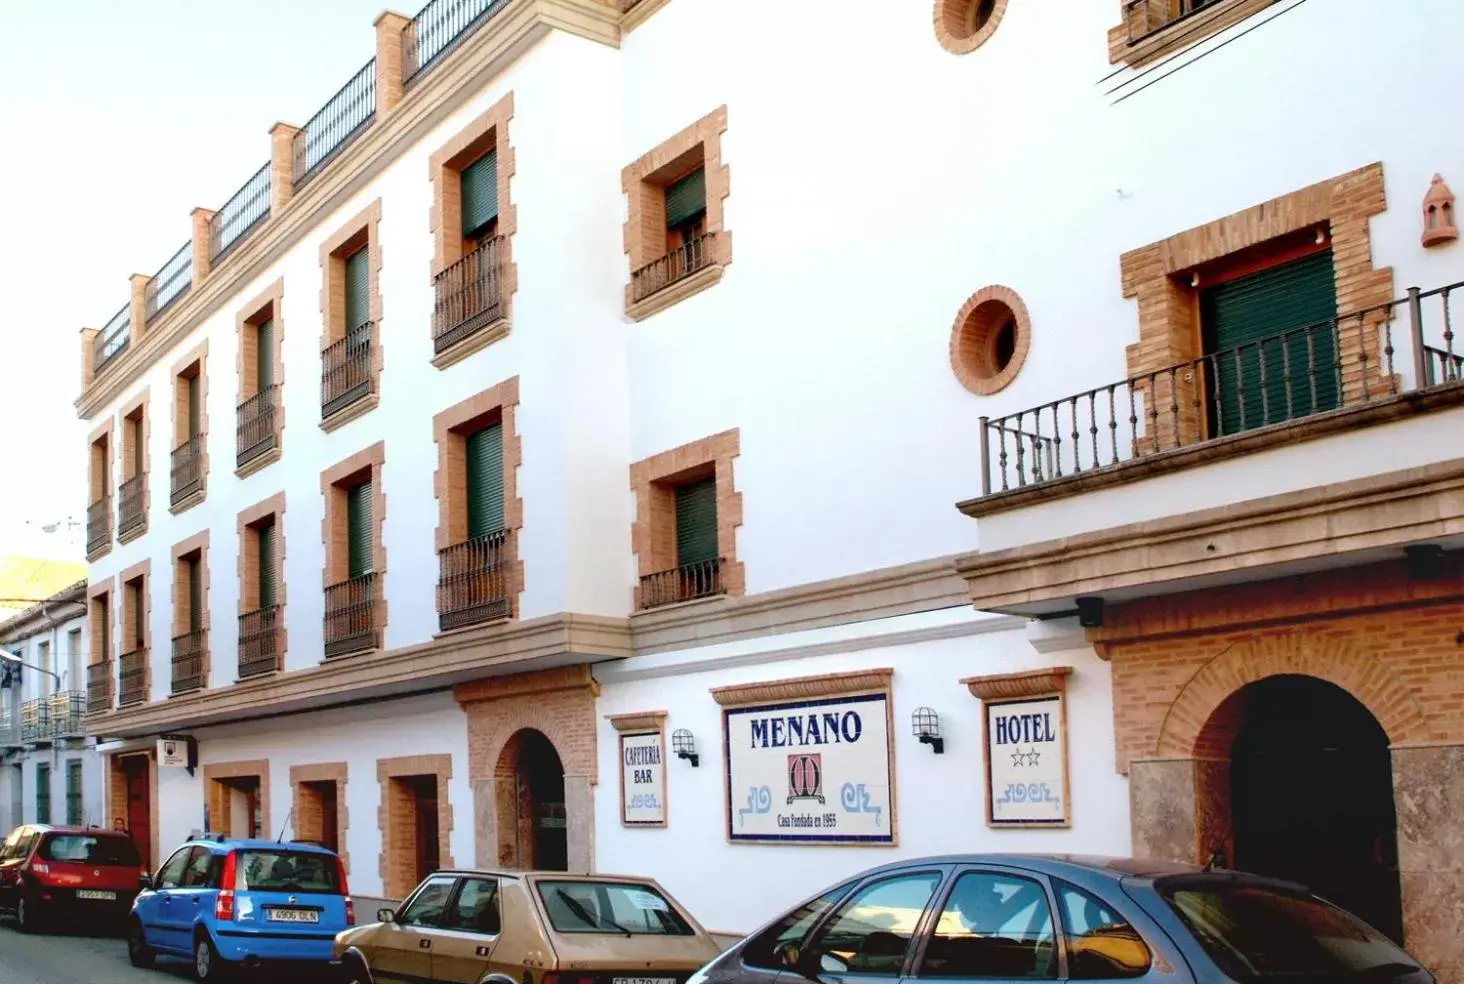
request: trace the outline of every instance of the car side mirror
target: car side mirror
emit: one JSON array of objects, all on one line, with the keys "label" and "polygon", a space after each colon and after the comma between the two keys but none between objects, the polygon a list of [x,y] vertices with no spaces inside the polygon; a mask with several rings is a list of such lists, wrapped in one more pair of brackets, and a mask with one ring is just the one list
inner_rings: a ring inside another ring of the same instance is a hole
[{"label": "car side mirror", "polygon": [[393,909],[387,908],[382,908],[377,910],[377,920],[382,923],[395,923],[395,913]]}]

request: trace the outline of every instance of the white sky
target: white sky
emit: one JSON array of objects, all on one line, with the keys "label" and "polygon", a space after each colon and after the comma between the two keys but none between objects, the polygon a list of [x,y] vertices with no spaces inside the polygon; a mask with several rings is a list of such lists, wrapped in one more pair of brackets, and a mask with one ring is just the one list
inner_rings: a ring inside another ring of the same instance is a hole
[{"label": "white sky", "polygon": [[[0,66],[0,298],[0,468],[0,554],[76,552],[81,542],[37,535],[38,524],[86,517],[85,425],[74,412],[80,377],[80,328],[99,327],[127,301],[131,273],[153,274],[189,237],[192,207],[219,207],[269,156],[268,130],[277,119],[301,125],[375,53],[372,22],[385,6],[378,0],[0,0],[0,20],[8,39]],[[409,0],[401,13],[415,15],[424,0]]]}]

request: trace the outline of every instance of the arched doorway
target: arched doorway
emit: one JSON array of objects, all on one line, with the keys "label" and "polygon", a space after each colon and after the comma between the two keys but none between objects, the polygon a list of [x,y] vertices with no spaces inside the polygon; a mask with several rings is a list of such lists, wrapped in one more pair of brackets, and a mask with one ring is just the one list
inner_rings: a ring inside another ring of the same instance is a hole
[{"label": "arched doorway", "polygon": [[563,764],[552,742],[542,733],[533,729],[522,729],[513,735],[505,745],[499,761],[499,802],[500,860],[523,869],[568,870],[567,818],[565,807],[565,781]]},{"label": "arched doorway", "polygon": [[1396,819],[1388,735],[1366,707],[1337,685],[1309,676],[1280,674],[1244,686],[1218,708],[1206,730],[1231,734],[1229,775],[1233,868],[1301,882],[1355,913],[1398,942],[1402,942],[1401,892],[1396,857]]}]

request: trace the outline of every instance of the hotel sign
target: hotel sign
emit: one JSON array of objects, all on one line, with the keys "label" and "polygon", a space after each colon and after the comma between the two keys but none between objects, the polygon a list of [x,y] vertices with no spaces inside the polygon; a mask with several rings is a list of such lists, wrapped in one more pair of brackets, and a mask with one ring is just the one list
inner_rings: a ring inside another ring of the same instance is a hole
[{"label": "hotel sign", "polygon": [[1071,668],[1061,668],[963,680],[973,694],[982,700],[986,813],[991,827],[1067,827],[1072,823],[1069,795],[1065,684]]}]

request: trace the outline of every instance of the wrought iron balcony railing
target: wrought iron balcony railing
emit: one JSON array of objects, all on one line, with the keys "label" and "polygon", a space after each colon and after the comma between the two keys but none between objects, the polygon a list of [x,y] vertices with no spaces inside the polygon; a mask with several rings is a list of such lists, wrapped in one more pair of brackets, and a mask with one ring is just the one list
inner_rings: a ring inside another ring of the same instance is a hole
[{"label": "wrought iron balcony railing", "polygon": [[[1459,384],[1461,361],[1452,327],[1451,303],[1464,293],[1464,282],[1424,292],[1412,288],[1407,297],[1072,395],[1003,417],[981,419],[982,496],[1085,475],[1150,456],[1388,398],[1409,390],[1424,390]],[[1411,360],[1397,359],[1396,342],[1404,343]],[[1407,330],[1394,333],[1394,320],[1406,316]],[[1411,375],[1401,372],[1410,360]]]},{"label": "wrought iron balcony railing", "polygon": [[239,616],[239,640],[238,675],[242,680],[279,670],[279,633],[278,618],[280,610],[279,606],[271,606]]},{"label": "wrought iron balcony railing", "polygon": [[633,272],[632,277],[632,300],[638,302],[710,265],[712,258],[712,247],[716,233],[706,233],[673,249],[665,255]]},{"label": "wrought iron balcony railing", "polygon": [[1218,5],[1225,0],[1127,0],[1123,7],[1124,23],[1128,45],[1132,46],[1165,29],[1186,20],[1208,8]]},{"label": "wrought iron balcony railing", "polygon": [[278,443],[278,422],[279,386],[269,385],[236,407],[236,468],[240,468],[275,448]]},{"label": "wrought iron balcony railing", "polygon": [[26,701],[21,705],[21,741],[30,744],[49,740],[52,736],[50,717],[51,708],[48,698],[39,698]]},{"label": "wrought iron balcony railing", "polygon": [[200,489],[203,475],[203,459],[205,435],[200,434],[186,440],[171,452],[171,484],[170,503],[175,506]]},{"label": "wrought iron balcony railing", "polygon": [[437,587],[437,601],[440,629],[445,631],[481,622],[509,617],[511,612],[508,531],[497,531],[444,549],[439,552],[440,575]]},{"label": "wrought iron balcony railing", "polygon": [[118,660],[117,706],[124,707],[145,701],[147,697],[147,675],[148,649],[139,649],[121,654]]},{"label": "wrought iron balcony railing", "polygon": [[99,376],[104,368],[123,353],[129,344],[131,332],[130,309],[130,302],[112,316],[100,331],[95,339],[93,357],[93,376]]},{"label": "wrought iron balcony railing", "polygon": [[133,478],[123,482],[118,489],[118,519],[117,530],[119,538],[144,525],[146,517],[144,505],[145,497],[145,476],[139,474]]},{"label": "wrought iron balcony railing", "polygon": [[250,177],[212,217],[209,224],[210,262],[217,262],[270,214],[271,200],[271,164],[267,162]]},{"label": "wrought iron balcony railing", "polygon": [[69,690],[56,692],[50,696],[50,720],[52,736],[59,739],[79,738],[85,736],[85,716],[87,708],[87,695],[84,691]]},{"label": "wrought iron balcony railing", "polygon": [[292,141],[293,175],[294,188],[298,190],[375,119],[376,101],[376,61],[373,57],[295,134]]},{"label": "wrought iron balcony railing", "polygon": [[645,609],[719,595],[725,592],[721,574],[722,559],[718,558],[683,565],[672,569],[643,576],[640,580],[640,608]]},{"label": "wrought iron balcony railing", "polygon": [[87,665],[87,714],[103,713],[112,707],[112,665],[108,660]]},{"label": "wrought iron balcony railing", "polygon": [[345,337],[327,346],[322,353],[322,376],[321,417],[325,420],[370,394],[375,384],[372,368],[373,351],[375,343],[375,326],[373,322],[367,322],[350,330]]},{"label": "wrought iron balcony railing", "polygon": [[434,281],[435,301],[433,320],[434,353],[440,353],[502,317],[501,288],[501,260],[504,242],[500,236],[485,242],[437,275]]},{"label": "wrought iron balcony railing", "polygon": [[145,289],[145,317],[149,323],[170,305],[188,292],[192,283],[192,261],[193,245],[191,240],[183,245],[153,276],[148,282]]},{"label": "wrought iron balcony railing", "polygon": [[112,535],[111,497],[105,495],[88,506],[87,517],[87,553],[91,554],[109,543]]},{"label": "wrought iron balcony railing", "polygon": [[200,629],[173,637],[171,663],[171,693],[178,694],[201,688],[204,682],[207,630]]},{"label": "wrought iron balcony railing", "polygon": [[413,81],[440,58],[458,46],[467,35],[506,6],[509,0],[432,0],[418,12],[404,32],[403,76],[407,82]]},{"label": "wrought iron balcony railing", "polygon": [[324,654],[328,658],[377,648],[379,644],[377,618],[378,583],[376,573],[368,573],[330,586],[325,589],[324,641]]}]

